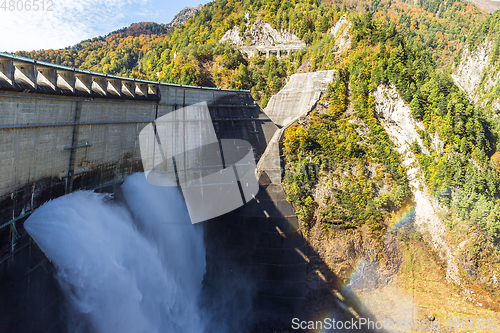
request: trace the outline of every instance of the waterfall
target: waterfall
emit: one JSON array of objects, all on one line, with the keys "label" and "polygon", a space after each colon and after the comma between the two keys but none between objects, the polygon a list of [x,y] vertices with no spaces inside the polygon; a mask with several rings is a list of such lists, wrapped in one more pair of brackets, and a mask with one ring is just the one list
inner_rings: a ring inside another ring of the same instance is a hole
[{"label": "waterfall", "polygon": [[202,226],[191,224],[183,199],[176,187],[159,187],[150,185],[142,172],[128,177],[122,186],[123,200],[114,200],[110,194],[99,194],[88,191],[78,191],[48,202],[36,210],[25,222],[25,228],[56,268],[56,277],[64,293],[68,310],[68,328],[70,332],[126,333],[175,332],[202,332],[206,330],[203,316],[199,308],[199,299],[205,267],[205,255]]}]

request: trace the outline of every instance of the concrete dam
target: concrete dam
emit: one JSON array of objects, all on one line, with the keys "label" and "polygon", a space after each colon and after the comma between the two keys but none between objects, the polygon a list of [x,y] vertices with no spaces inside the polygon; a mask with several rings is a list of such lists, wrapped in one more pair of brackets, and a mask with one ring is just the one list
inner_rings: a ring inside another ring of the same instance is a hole
[{"label": "concrete dam", "polygon": [[[258,320],[289,317],[304,303],[307,263],[303,253],[304,243],[295,215],[280,184],[280,151],[276,136],[279,128],[262,110],[247,91],[186,86],[126,78],[65,67],[0,53],[0,305],[0,326],[7,332],[66,332],[62,311],[64,298],[53,275],[55,268],[24,229],[23,223],[37,208],[48,201],[79,190],[120,193],[120,186],[129,175],[143,171],[138,135],[146,125],[167,114],[193,104],[206,102],[218,139],[241,139],[251,143],[256,162],[265,154],[267,162],[260,162],[259,179],[260,193],[247,205],[203,224],[206,252],[206,271],[204,279],[205,306],[216,308],[213,320],[227,320],[227,329],[235,329],[241,322],[230,323],[231,315],[240,307],[250,309]],[[272,152],[264,152],[275,135]],[[239,289],[249,297],[235,299]],[[243,278],[247,282],[244,287],[236,281]]]}]

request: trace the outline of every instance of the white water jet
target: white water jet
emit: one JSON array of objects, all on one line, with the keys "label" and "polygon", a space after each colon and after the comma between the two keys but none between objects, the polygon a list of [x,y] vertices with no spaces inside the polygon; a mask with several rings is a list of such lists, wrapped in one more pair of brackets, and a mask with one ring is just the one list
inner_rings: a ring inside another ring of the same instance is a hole
[{"label": "white water jet", "polygon": [[182,198],[176,187],[158,187],[148,184],[143,173],[129,176],[122,187],[127,206],[112,201],[110,195],[83,191],[73,193],[48,202],[35,211],[24,224],[25,228],[56,268],[56,277],[60,284],[70,307],[70,332],[86,331],[89,325],[93,331],[100,333],[201,332],[206,330],[198,303],[205,266],[205,253],[203,241],[202,226],[191,224]]}]

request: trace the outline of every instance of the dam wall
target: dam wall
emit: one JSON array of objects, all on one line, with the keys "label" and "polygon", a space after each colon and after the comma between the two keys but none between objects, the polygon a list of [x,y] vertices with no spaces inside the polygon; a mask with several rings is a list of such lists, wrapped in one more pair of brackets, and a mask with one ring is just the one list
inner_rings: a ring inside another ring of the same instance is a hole
[{"label": "dam wall", "polygon": [[[0,54],[0,296],[0,327],[10,332],[65,332],[61,322],[62,295],[53,276],[54,268],[23,228],[24,220],[38,207],[47,201],[77,190],[114,191],[128,175],[143,170],[138,139],[138,134],[145,126],[161,116],[189,105],[206,102],[218,138],[236,138],[246,140],[252,144],[256,160],[263,153],[276,127],[255,102],[248,91],[194,87],[131,79],[73,69],[6,55]],[[172,132],[172,140],[179,134]],[[201,140],[201,135],[190,140]]]},{"label": "dam wall", "polygon": [[[216,128],[226,136],[238,134],[255,143],[265,142],[262,131],[256,130],[260,117],[250,110],[256,108],[248,92],[206,91],[202,89],[160,86],[158,90],[162,98],[157,101],[142,100],[138,101],[112,99],[59,96],[26,92],[0,91],[0,228],[0,238],[5,241],[8,225],[27,216],[30,212],[44,202],[75,190],[104,188],[121,183],[127,175],[142,170],[138,134],[144,126],[165,114],[184,106],[207,101]],[[13,245],[3,241],[0,246],[0,259],[6,254]]]},{"label": "dam wall", "polygon": [[[271,120],[275,113],[265,114],[247,91],[194,87],[131,79],[73,69],[0,54],[0,296],[0,326],[10,332],[66,332],[63,296],[53,276],[54,268],[23,228],[24,221],[34,210],[47,201],[77,190],[120,193],[119,185],[132,173],[143,171],[138,135],[145,126],[166,114],[197,103],[206,103],[218,139],[239,139],[248,141],[252,146],[256,162],[260,159],[279,127]],[[296,312],[304,301],[306,268],[303,239],[298,227],[298,221],[280,184],[271,175],[280,171],[262,167],[259,180],[260,192],[250,203],[234,211],[204,223],[207,267],[204,281],[205,307],[217,310],[212,312],[214,322],[227,323],[227,329],[237,330],[241,323],[238,318],[246,311],[253,320],[275,320],[277,314],[283,319]],[[186,137],[180,127],[167,140],[185,139],[202,147],[203,134]],[[268,154],[279,168],[279,139]],[[298,111],[294,108],[284,119]],[[179,119],[185,125],[190,119]]]}]

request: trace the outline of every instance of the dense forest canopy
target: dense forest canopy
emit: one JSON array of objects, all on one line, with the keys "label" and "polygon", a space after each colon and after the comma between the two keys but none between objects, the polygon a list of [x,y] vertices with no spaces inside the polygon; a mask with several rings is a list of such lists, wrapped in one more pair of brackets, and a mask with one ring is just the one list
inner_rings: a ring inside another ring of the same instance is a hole
[{"label": "dense forest canopy", "polygon": [[[423,154],[417,145],[412,145],[423,170],[430,189],[442,205],[449,208],[446,218],[451,228],[458,221],[465,221],[468,227],[477,227],[485,231],[488,238],[498,243],[500,232],[499,206],[500,184],[497,167],[490,158],[497,149],[498,134],[480,109],[476,108],[455,84],[446,68],[439,68],[436,62],[433,47],[415,42],[409,37],[400,32],[394,23],[374,19],[373,15],[369,12],[352,17],[352,48],[346,56],[340,59],[334,54],[322,51],[334,48],[332,39],[323,39],[309,48],[306,57],[311,57],[317,64],[317,68],[336,68],[340,74],[340,79],[330,89],[324,101],[330,105],[326,115],[313,115],[312,120],[305,129],[294,128],[286,134],[285,150],[289,163],[289,193],[294,193],[293,202],[301,202],[301,211],[312,212],[317,210],[315,202],[311,198],[313,188],[294,186],[300,173],[294,173],[306,156],[328,156],[328,161],[345,161],[347,154],[349,163],[367,166],[377,169],[377,165],[382,164],[382,172],[376,175],[394,183],[392,192],[374,198],[372,188],[383,187],[374,179],[364,179],[354,178],[348,182],[357,186],[365,183],[369,191],[360,191],[366,195],[360,199],[342,190],[337,192],[338,197],[326,209],[327,219],[355,220],[358,224],[366,216],[372,225],[375,218],[383,219],[385,212],[398,209],[409,194],[404,174],[396,167],[401,165],[396,154],[390,148],[391,142],[374,117],[374,103],[371,93],[380,85],[394,84],[404,101],[411,107],[412,115],[425,124],[425,129],[420,134],[430,155]],[[360,139],[353,129],[352,116],[348,109],[348,102],[369,129],[364,144],[360,144]],[[443,152],[434,151],[430,140],[437,133],[444,142]],[[331,213],[341,207],[344,212],[359,212],[360,216],[348,217]],[[303,219],[314,219],[311,213]],[[316,161],[321,166],[321,158]]]},{"label": "dense forest canopy", "polygon": [[[59,50],[47,50],[18,53],[22,55],[50,62],[94,71],[160,81],[188,84],[217,86],[227,88],[248,88],[257,86],[259,100],[281,89],[283,79],[294,71],[293,63],[303,61],[297,54],[294,60],[280,66],[288,68],[275,75],[266,75],[265,80],[258,79],[262,67],[249,62],[239,54],[237,49],[228,47],[224,50],[217,46],[222,35],[233,26],[246,27],[245,13],[249,12],[251,22],[261,18],[279,30],[284,29],[293,33],[311,45],[326,37],[329,30],[344,12],[355,10],[372,13],[373,17],[379,21],[389,21],[412,43],[426,46],[440,65],[449,64],[452,57],[464,42],[470,31],[485,15],[470,4],[463,2],[426,1],[417,6],[401,1],[390,1],[382,0],[368,1],[360,0],[349,6],[342,6],[324,1],[299,1],[295,0],[279,1],[264,0],[226,1],[219,0],[207,4],[183,26],[166,34],[165,27],[149,23],[122,29],[107,36],[84,41],[70,48]],[[141,31],[146,32],[138,36]]]}]

